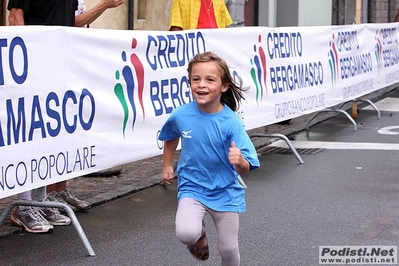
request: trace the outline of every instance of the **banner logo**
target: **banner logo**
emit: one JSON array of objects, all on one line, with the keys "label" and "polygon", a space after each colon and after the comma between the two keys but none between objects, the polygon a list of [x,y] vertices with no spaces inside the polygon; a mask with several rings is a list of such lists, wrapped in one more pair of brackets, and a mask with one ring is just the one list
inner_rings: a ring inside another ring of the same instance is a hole
[{"label": "banner logo", "polygon": [[338,54],[335,43],[334,42],[334,33],[332,36],[332,39],[329,44],[330,49],[328,53],[329,59],[329,63],[331,75],[333,89],[336,85],[338,73]]},{"label": "banner logo", "polygon": [[382,63],[383,53],[383,46],[381,41],[379,37],[378,30],[376,31],[375,42],[376,40],[375,49],[375,53],[377,64],[378,72],[380,72],[382,68],[383,62]]},{"label": "banner logo", "polygon": [[267,97],[267,95],[266,76],[267,78],[266,63],[266,58],[263,47],[261,45],[261,35],[259,35],[258,38],[258,47],[255,43],[254,46],[254,50],[255,54],[253,58],[250,59],[251,67],[252,65],[250,72],[251,76],[256,88],[256,102],[262,101],[265,93]]},{"label": "banner logo", "polygon": [[[123,81],[126,86],[126,93],[129,104],[132,110],[132,131],[134,131],[134,127],[136,122],[137,111],[135,99],[135,89],[137,89],[137,95],[142,112],[143,116],[143,122],[145,119],[145,113],[143,101],[144,81],[144,68],[140,60],[137,55],[133,52],[130,57],[130,61],[133,67],[135,74],[134,76],[132,69],[128,64],[123,67],[122,72]],[[122,84],[119,80],[121,79],[121,74],[118,69],[115,74],[115,77],[118,82],[114,87],[114,92],[122,106],[124,114],[123,125],[123,136],[125,137],[126,128],[129,117],[129,108],[128,103],[125,96],[125,92]],[[125,50],[121,54],[122,61],[127,63],[127,58]],[[134,50],[137,46],[137,40],[133,37],[131,46]],[[136,77],[137,86],[135,82],[135,77]]]}]

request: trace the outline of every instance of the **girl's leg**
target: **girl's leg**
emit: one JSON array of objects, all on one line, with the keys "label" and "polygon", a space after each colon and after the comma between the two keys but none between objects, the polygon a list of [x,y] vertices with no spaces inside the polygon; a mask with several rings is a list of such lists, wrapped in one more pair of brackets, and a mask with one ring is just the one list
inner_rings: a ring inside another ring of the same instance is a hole
[{"label": "girl's leg", "polygon": [[240,265],[240,257],[238,243],[239,217],[239,213],[227,212],[219,212],[207,209],[214,221],[218,237],[218,249],[222,259],[221,266],[235,266]]},{"label": "girl's leg", "polygon": [[184,198],[179,201],[176,217],[176,234],[179,240],[184,244],[188,245],[192,245],[196,243],[205,231],[203,220],[206,213],[206,209],[202,204],[195,200],[190,198]]}]

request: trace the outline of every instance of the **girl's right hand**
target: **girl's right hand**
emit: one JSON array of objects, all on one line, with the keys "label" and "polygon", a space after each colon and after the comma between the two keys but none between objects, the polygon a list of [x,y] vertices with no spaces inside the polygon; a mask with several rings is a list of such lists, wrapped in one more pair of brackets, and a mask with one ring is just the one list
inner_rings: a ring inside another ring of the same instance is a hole
[{"label": "girl's right hand", "polygon": [[169,167],[164,167],[162,172],[161,177],[162,181],[164,181],[167,185],[171,185],[174,179],[174,171],[173,166],[167,166]]}]

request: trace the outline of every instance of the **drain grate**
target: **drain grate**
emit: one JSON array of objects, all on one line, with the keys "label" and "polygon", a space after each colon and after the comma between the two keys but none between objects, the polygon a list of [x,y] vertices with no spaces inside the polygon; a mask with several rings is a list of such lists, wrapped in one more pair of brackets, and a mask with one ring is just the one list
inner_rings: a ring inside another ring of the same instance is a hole
[{"label": "drain grate", "polygon": [[[289,148],[278,147],[272,146],[267,146],[257,150],[258,153],[263,154],[270,154],[274,153],[281,154],[293,154],[292,150]],[[304,155],[313,155],[318,153],[324,150],[324,148],[297,148],[296,150],[299,154]]]}]

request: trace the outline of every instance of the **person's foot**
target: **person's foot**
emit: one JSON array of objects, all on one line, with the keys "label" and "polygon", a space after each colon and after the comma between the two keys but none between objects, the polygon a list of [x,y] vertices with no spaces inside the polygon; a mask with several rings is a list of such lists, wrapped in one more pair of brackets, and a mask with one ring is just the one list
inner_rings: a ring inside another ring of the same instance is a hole
[{"label": "person's foot", "polygon": [[200,239],[194,244],[192,245],[188,245],[187,248],[194,257],[199,260],[207,260],[209,257],[209,248],[206,237],[205,232]]},{"label": "person's foot", "polygon": [[47,207],[43,207],[40,209],[43,213],[44,218],[51,224],[54,225],[68,225],[71,223],[71,219],[68,217],[64,215],[60,214],[59,210],[56,208]]},{"label": "person's foot", "polygon": [[10,216],[10,222],[15,225],[23,227],[27,232],[36,233],[50,233],[53,231],[53,227],[41,214],[39,209],[35,207],[27,207],[21,211],[17,205],[12,212]]},{"label": "person's foot", "polygon": [[[71,211],[77,211],[77,208],[67,203],[57,192],[53,191],[47,196],[47,200],[50,201],[56,202],[64,204],[68,206],[73,210]],[[64,209],[60,209],[64,212],[65,214],[65,210]]]},{"label": "person's foot", "polygon": [[87,201],[81,200],[77,198],[76,197],[70,190],[66,189],[59,195],[69,204],[77,208],[78,209],[88,209],[92,206]]}]

